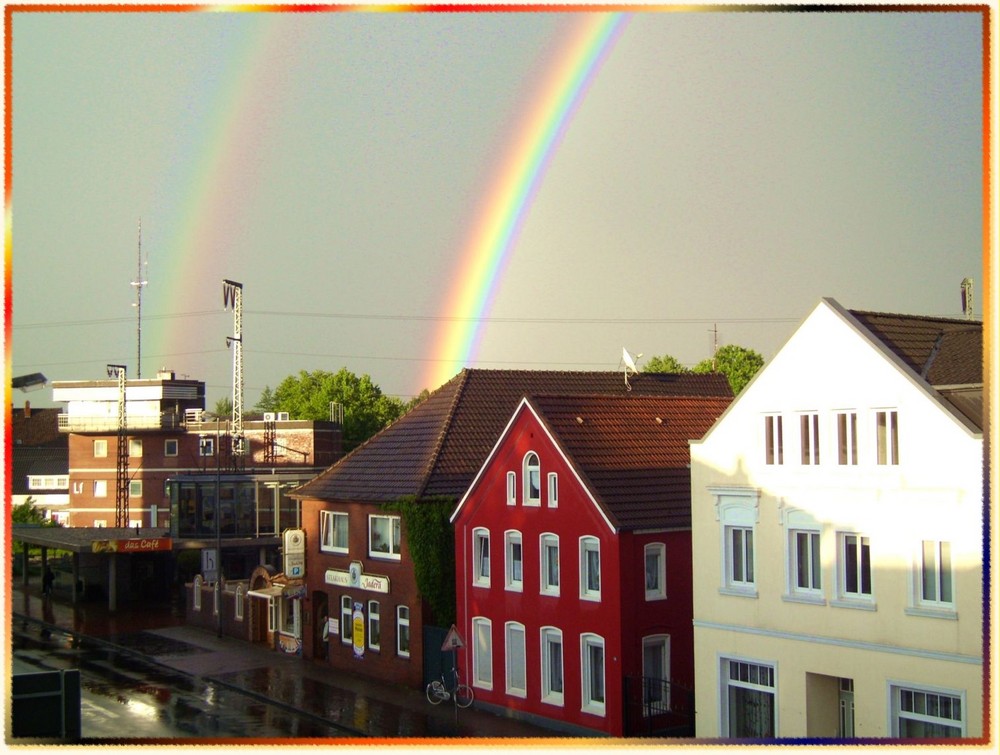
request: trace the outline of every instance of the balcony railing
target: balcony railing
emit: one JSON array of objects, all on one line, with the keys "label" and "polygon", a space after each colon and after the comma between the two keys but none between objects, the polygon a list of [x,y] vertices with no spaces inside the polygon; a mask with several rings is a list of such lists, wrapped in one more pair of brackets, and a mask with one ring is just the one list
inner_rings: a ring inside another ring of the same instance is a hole
[{"label": "balcony railing", "polygon": [[[83,416],[60,413],[58,417],[58,428],[60,432],[113,432],[117,430],[118,424],[117,417],[103,416]],[[155,430],[168,430],[183,427],[183,415],[175,412],[163,412],[158,415],[131,415],[126,417],[126,423],[128,431]]]}]

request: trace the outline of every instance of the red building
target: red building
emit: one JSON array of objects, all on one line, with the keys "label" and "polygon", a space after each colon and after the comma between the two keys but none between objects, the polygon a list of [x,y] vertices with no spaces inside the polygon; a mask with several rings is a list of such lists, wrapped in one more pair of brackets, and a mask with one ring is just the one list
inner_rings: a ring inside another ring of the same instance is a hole
[{"label": "red building", "polygon": [[[362,674],[417,688],[441,674],[442,662],[450,663],[450,652],[443,660],[440,647],[453,616],[433,615],[428,598],[419,592],[406,522],[391,509],[398,500],[447,501],[449,514],[470,486],[525,394],[575,393],[619,397],[627,402],[645,395],[708,396],[725,405],[733,398],[723,375],[642,374],[631,377],[627,387],[620,373],[476,370],[464,370],[403,417],[290,495],[300,500],[306,545],[305,595],[300,606],[289,609],[289,615],[301,617],[301,624],[290,623],[294,630],[301,628],[303,655],[320,660],[338,670]],[[440,580],[454,580],[454,573],[440,575]],[[701,437],[701,427],[689,437]]]},{"label": "red building", "polygon": [[524,398],[454,513],[457,577],[457,627],[466,644],[458,653],[462,676],[475,690],[477,705],[507,709],[566,733],[603,733],[611,736],[680,733],[693,724],[690,698],[694,680],[693,657],[689,440],[701,437],[732,401],[729,396],[569,396]]}]

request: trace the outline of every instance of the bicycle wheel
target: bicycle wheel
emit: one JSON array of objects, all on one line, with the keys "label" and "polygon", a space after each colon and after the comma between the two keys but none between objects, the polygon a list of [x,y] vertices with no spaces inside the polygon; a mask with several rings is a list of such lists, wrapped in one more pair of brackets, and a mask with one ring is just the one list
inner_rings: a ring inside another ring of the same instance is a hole
[{"label": "bicycle wheel", "polygon": [[426,697],[430,703],[436,705],[448,698],[448,694],[441,681],[435,680],[426,685]]},{"label": "bicycle wheel", "polygon": [[474,699],[474,694],[472,688],[465,684],[460,683],[457,687],[455,691],[456,704],[462,708],[466,708],[470,706]]}]

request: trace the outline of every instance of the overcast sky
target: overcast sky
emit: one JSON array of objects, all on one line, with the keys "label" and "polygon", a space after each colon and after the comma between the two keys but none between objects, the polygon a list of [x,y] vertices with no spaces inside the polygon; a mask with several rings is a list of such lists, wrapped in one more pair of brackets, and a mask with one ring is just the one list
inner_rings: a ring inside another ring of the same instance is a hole
[{"label": "overcast sky", "polygon": [[[142,297],[142,377],[164,367],[207,383],[209,405],[231,393],[233,315],[223,310],[222,279],[243,282],[246,405],[299,369],[365,372],[388,393],[406,398],[422,390],[441,335],[444,296],[461,260],[466,238],[538,84],[580,19],[565,13],[188,13],[15,13],[13,18],[12,373],[42,372],[51,380],[104,379],[108,363],[125,363],[137,375],[136,297],[138,222],[148,263]],[[975,278],[977,318],[982,312],[982,17],[974,13],[817,13],[638,12],[630,16],[597,72],[550,160],[497,290],[475,367],[617,370],[623,346],[646,356],[671,354],[690,366],[711,355],[713,340],[751,347],[769,359],[824,295],[854,309],[961,317],[960,280]],[[49,389],[13,399],[50,404]]]}]

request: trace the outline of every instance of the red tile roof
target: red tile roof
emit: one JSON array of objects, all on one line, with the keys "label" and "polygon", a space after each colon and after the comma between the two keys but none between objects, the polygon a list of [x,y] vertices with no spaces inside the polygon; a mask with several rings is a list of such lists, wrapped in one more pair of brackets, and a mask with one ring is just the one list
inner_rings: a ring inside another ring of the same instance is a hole
[{"label": "red tile roof", "polygon": [[556,438],[612,523],[622,529],[659,528],[685,529],[690,527],[690,454],[688,440],[700,439],[733,400],[730,396],[552,396],[529,398],[531,404]]},{"label": "red tile roof", "polygon": [[645,373],[629,377],[629,391],[620,372],[523,371],[465,369],[410,412],[293,493],[295,497],[335,501],[388,502],[407,495],[459,497],[465,492],[502,432],[523,396],[537,394],[595,394],[628,398],[650,395],[671,396],[716,396],[731,401],[732,394],[724,375]]}]

